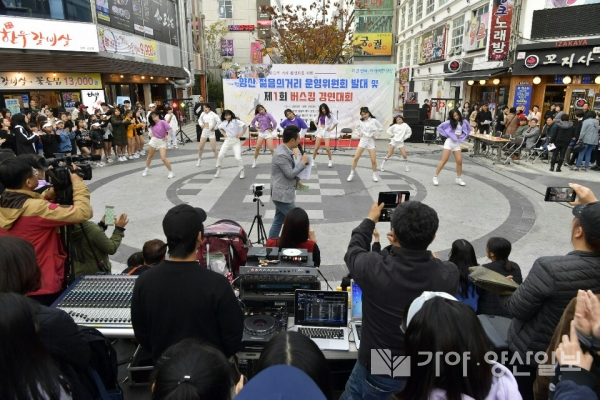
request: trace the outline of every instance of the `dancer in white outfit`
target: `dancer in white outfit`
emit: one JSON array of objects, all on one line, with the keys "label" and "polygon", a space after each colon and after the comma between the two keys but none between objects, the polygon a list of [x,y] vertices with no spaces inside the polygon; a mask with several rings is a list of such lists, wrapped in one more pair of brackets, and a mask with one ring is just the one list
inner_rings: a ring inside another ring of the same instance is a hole
[{"label": "dancer in white outfit", "polygon": [[246,124],[239,120],[231,110],[224,110],[221,117],[222,122],[219,124],[218,129],[222,132],[226,139],[220,149],[216,164],[217,170],[215,176],[216,179],[220,174],[222,161],[230,147],[233,149],[235,159],[238,161],[240,173],[239,178],[244,179],[244,167],[241,155],[241,143],[240,138],[245,132],[247,128]]},{"label": "dancer in white outfit", "polygon": [[178,149],[177,134],[179,130],[179,124],[176,116],[172,107],[165,107],[166,113],[164,120],[172,127],[169,137],[167,141],[167,148],[169,149],[173,148]]},{"label": "dancer in white outfit", "polygon": [[323,102],[319,107],[319,113],[314,122],[317,127],[317,130],[315,134],[316,138],[313,156],[312,166],[314,166],[315,162],[321,143],[321,139],[324,139],[325,143],[325,147],[329,160],[328,167],[332,168],[332,155],[330,147],[330,140],[334,130],[336,129],[338,122],[331,112],[327,104]]},{"label": "dancer in white outfit", "polygon": [[204,104],[203,107],[203,111],[200,115],[198,122],[202,128],[202,132],[199,146],[198,155],[198,160],[196,166],[200,168],[202,161],[202,156],[205,144],[208,139],[210,142],[210,144],[216,159],[218,155],[216,148],[216,136],[214,131],[220,123],[220,119],[217,114],[213,112],[208,104]]},{"label": "dancer in white outfit", "polygon": [[386,156],[382,162],[380,168],[381,171],[385,171],[384,167],[386,162],[392,157],[395,148],[398,148],[405,162],[405,171],[409,173],[409,169],[407,155],[404,146],[404,141],[412,136],[412,131],[408,124],[404,123],[403,115],[397,115],[393,118],[395,122],[387,129],[387,134],[391,137],[389,150]]},{"label": "dancer in white outfit", "polygon": [[361,119],[357,123],[355,129],[360,139],[353,161],[350,174],[347,180],[348,182],[352,181],[358,161],[364,150],[367,149],[369,153],[371,161],[373,174],[373,181],[378,182],[378,178],[376,173],[377,169],[376,160],[375,139],[379,137],[383,132],[383,128],[380,122],[376,120],[367,107],[362,107],[360,110]]}]

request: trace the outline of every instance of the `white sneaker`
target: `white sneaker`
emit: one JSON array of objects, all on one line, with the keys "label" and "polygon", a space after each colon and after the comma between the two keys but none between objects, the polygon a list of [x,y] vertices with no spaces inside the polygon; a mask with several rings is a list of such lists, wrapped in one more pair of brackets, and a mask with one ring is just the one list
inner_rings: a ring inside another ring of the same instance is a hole
[{"label": "white sneaker", "polygon": [[378,178],[376,174],[374,172],[372,179],[373,177],[373,180],[374,182],[378,182]]},{"label": "white sneaker", "polygon": [[113,160],[112,157],[108,157],[106,160],[107,163],[111,163],[114,162],[114,158]]},{"label": "white sneaker", "polygon": [[142,156],[145,156],[146,154],[147,153],[143,150],[140,150],[139,154]]},{"label": "white sneaker", "polygon": [[439,184],[438,179],[437,177],[433,177],[433,184],[436,186],[440,185]]},{"label": "white sneaker", "polygon": [[385,171],[384,167],[386,160],[382,161],[382,162],[380,166],[380,171],[384,172]]},{"label": "white sneaker", "polygon": [[245,177],[245,172],[243,168],[240,172],[239,178],[242,179],[246,178]]},{"label": "white sneaker", "polygon": [[311,163],[311,167],[315,167],[315,163],[314,158]]},{"label": "white sneaker", "polygon": [[256,159],[253,160],[252,168],[255,168],[256,166]]},{"label": "white sneaker", "polygon": [[465,186],[466,185],[464,181],[463,181],[461,177],[457,177],[455,180],[456,183],[461,186]]},{"label": "white sneaker", "polygon": [[133,154],[132,158],[135,159],[139,159],[140,157],[140,155],[136,153],[137,154]]},{"label": "white sneaker", "polygon": [[178,145],[174,145],[173,148],[175,149],[179,149]]},{"label": "white sneaker", "polygon": [[331,159],[328,164],[328,167],[331,168],[332,168],[333,165]]},{"label": "white sneaker", "polygon": [[199,158],[196,164],[196,167],[200,167],[202,162],[202,159]]},{"label": "white sneaker", "polygon": [[405,161],[405,170],[406,172],[410,172],[409,166],[407,161],[406,163]]},{"label": "white sneaker", "polygon": [[172,149],[172,147],[173,146],[169,145],[167,147],[168,150]]},{"label": "white sneaker", "polygon": [[174,175],[173,171],[170,171],[168,175],[168,179],[172,179],[174,176]]},{"label": "white sneaker", "polygon": [[221,169],[219,168],[218,167],[214,176],[216,178],[218,178],[220,174]]},{"label": "white sneaker", "polygon": [[150,168],[146,167],[143,172],[142,176],[144,177],[148,175],[149,171],[149,169]]},{"label": "white sneaker", "polygon": [[347,179],[348,182],[352,181],[354,175],[354,171],[351,171],[351,172]]},{"label": "white sneaker", "polygon": [[133,155],[129,155],[128,158],[129,160],[133,160],[134,158],[134,156]]}]

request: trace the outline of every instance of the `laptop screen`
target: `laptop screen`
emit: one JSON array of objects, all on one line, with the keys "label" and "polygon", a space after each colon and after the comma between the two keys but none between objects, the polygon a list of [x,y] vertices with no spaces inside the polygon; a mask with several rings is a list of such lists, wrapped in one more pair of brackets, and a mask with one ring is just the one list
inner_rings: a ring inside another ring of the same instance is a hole
[{"label": "laptop screen", "polygon": [[295,325],[312,326],[341,327],[346,327],[348,323],[348,292],[326,291],[296,290],[295,295]]},{"label": "laptop screen", "polygon": [[353,280],[351,286],[352,306],[351,310],[352,314],[352,320],[362,319],[362,291],[360,287]]}]

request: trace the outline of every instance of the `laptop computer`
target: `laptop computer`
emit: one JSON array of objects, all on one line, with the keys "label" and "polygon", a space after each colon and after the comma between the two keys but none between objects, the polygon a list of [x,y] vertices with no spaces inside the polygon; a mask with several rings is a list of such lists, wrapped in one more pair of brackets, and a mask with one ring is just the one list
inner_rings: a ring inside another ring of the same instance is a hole
[{"label": "laptop computer", "polygon": [[356,347],[358,349],[360,348],[360,344],[362,328],[362,291],[358,285],[352,279],[351,284],[351,297],[352,303],[351,314],[351,320],[350,324],[353,334]]},{"label": "laptop computer", "polygon": [[294,315],[295,321],[294,325],[290,330],[299,332],[312,339],[321,350],[326,350],[349,351],[348,308],[348,292],[308,290],[296,290],[294,301]]}]

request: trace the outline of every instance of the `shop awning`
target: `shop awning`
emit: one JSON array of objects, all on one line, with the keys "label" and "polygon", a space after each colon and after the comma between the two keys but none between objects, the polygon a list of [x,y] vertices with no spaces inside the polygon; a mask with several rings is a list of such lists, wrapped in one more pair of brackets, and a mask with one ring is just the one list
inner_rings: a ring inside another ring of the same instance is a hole
[{"label": "shop awning", "polygon": [[477,80],[486,79],[494,76],[501,75],[507,72],[509,68],[494,68],[496,69],[491,69],[470,71],[466,71],[447,76],[443,79],[446,81],[456,81]]}]

